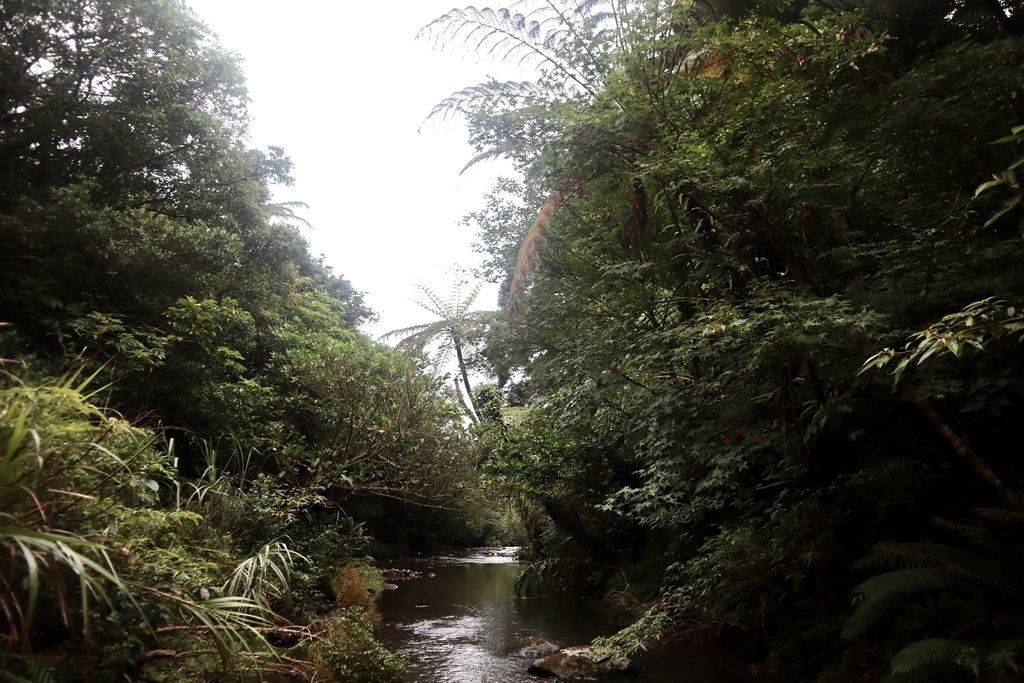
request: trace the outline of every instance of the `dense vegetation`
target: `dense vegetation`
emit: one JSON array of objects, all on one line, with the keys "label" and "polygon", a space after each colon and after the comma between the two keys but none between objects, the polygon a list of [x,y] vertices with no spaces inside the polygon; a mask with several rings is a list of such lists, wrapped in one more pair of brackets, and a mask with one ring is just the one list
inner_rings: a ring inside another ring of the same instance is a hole
[{"label": "dense vegetation", "polygon": [[[536,81],[473,85],[441,102],[433,116],[465,115],[481,162],[499,153],[513,159],[522,176],[501,182],[470,222],[478,228],[482,278],[504,284],[499,316],[470,311],[477,288],[445,298],[423,290],[434,321],[399,332],[401,354],[356,331],[372,315],[353,286],[309,253],[292,206],[272,203],[270,187],[290,180],[287,156],[247,146],[245,89],[236,63],[177,0],[8,0],[0,12],[0,680],[330,679],[400,681],[402,664],[375,641],[374,573],[361,562],[366,552],[483,537],[478,488],[501,492],[517,512],[534,561],[520,588],[542,581],[605,599],[636,621],[603,645],[631,652],[660,637],[714,637],[794,679],[1021,680],[1024,657],[1024,478],[1017,431],[1024,422],[1021,148],[1024,138],[1024,5],[1014,0],[521,2],[508,10],[456,9],[423,29],[437,44],[537,65]],[[419,353],[433,339],[456,354],[464,395],[450,394]],[[470,369],[496,380],[470,388]]]},{"label": "dense vegetation", "polygon": [[402,664],[374,640],[373,573],[363,565],[368,543],[418,548],[476,533],[456,510],[473,482],[470,452],[457,404],[419,360],[404,357],[355,330],[372,316],[356,290],[310,253],[292,206],[271,203],[270,185],[287,182],[290,163],[280,149],[257,151],[246,146],[246,93],[237,65],[182,3],[143,0],[14,0],[0,4],[0,489],[0,680],[198,680],[216,676],[361,681],[399,680]]},{"label": "dense vegetation", "polygon": [[505,406],[476,428],[490,475],[518,501],[536,558],[534,577],[645,608],[641,619],[605,644],[631,651],[660,636],[718,637],[796,678],[927,680],[1020,680],[1024,655],[1024,479],[1018,433],[1024,418],[1022,198],[1018,177],[1024,117],[1024,4],[976,0],[732,2],[624,1],[516,3],[507,10],[465,8],[445,15],[423,30],[437,45],[537,65],[537,80],[470,86],[438,104],[434,117],[466,116],[480,156],[507,155],[523,174],[520,181],[504,181],[470,222],[477,224],[485,276],[502,283],[509,330],[495,325],[476,359],[498,376]]}]

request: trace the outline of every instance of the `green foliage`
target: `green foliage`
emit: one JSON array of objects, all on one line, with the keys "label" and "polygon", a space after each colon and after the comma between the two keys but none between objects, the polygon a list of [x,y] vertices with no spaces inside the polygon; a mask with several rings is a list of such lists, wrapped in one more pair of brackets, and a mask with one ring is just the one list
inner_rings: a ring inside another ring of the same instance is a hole
[{"label": "green foliage", "polygon": [[[0,516],[6,522],[0,529],[0,542],[7,552],[3,584],[3,629],[9,642],[28,648],[39,599],[43,571],[59,582],[62,571],[69,571],[78,578],[82,619],[89,619],[90,597],[96,596],[111,604],[104,582],[109,582],[122,592],[127,590],[118,576],[104,547],[54,526],[53,514],[63,506],[59,495],[74,495],[74,488],[64,494],[61,484],[69,480],[66,469],[83,464],[69,459],[74,448],[101,450],[102,434],[90,421],[102,415],[82,393],[91,378],[79,382],[79,375],[75,372],[59,382],[37,388],[25,385],[12,376],[6,376],[7,385],[0,393]],[[99,436],[98,441],[90,441],[89,436]],[[63,605],[64,596],[58,594]]]},{"label": "green foliage", "polygon": [[[993,174],[993,179],[979,185],[976,189],[974,194],[975,198],[996,188],[1001,189],[1003,194],[1009,196],[1004,198],[1002,207],[988,219],[983,227],[988,227],[1015,209],[1024,205],[1024,196],[1016,173],[1018,168],[1024,164],[1024,156],[1020,156],[1009,165],[1007,169],[997,174]],[[994,144],[1017,143],[1024,142],[1024,126],[1017,126],[1012,129],[1011,135],[996,140]],[[1020,219],[1020,229],[1024,236],[1024,213]]]},{"label": "green foliage", "polygon": [[1024,541],[1021,513],[1002,510],[976,510],[973,518],[961,523],[935,520],[951,539],[924,542],[880,544],[856,565],[858,569],[891,569],[868,578],[855,589],[857,607],[844,626],[842,634],[847,639],[863,639],[886,628],[899,647],[890,662],[893,681],[933,680],[945,673],[970,669],[975,676],[1000,676],[1017,669],[1018,646],[1024,636],[1023,595],[1017,573]]},{"label": "green foliage", "polygon": [[931,356],[947,353],[959,359],[970,347],[985,351],[985,342],[999,340],[1002,336],[1024,331],[1024,316],[1016,316],[1016,308],[993,298],[989,298],[968,305],[960,312],[946,315],[938,322],[924,330],[911,335],[911,342],[899,352],[887,348],[865,361],[862,372],[873,368],[883,367],[899,355],[900,359],[893,372],[895,384],[899,384],[901,375],[910,365],[920,365]]},{"label": "green foliage", "polygon": [[[310,665],[283,659],[267,639],[297,644],[305,631],[279,615],[307,624],[330,607],[333,573],[366,545],[366,521],[380,509],[451,509],[474,484],[472,456],[457,406],[419,364],[353,331],[373,316],[356,289],[309,252],[297,204],[272,202],[271,185],[290,182],[291,162],[280,148],[248,148],[246,93],[238,63],[180,0],[40,0],[0,5],[0,243],[0,365],[27,369],[4,376],[0,399],[0,621],[4,676],[141,679],[309,677]],[[358,640],[372,657],[360,675],[374,681],[373,666],[393,670],[389,656],[358,626],[331,641],[336,649]],[[92,371],[108,384],[92,391],[82,378]],[[383,515],[381,525],[400,526]]]},{"label": "green foliage", "polygon": [[224,590],[228,595],[239,596],[249,599],[256,605],[269,610],[270,599],[281,600],[287,598],[294,566],[297,561],[308,562],[307,558],[289,549],[284,542],[278,541],[263,546],[256,554],[244,560],[235,568],[225,585]]},{"label": "green foliage", "polygon": [[[157,643],[156,629],[169,623],[216,647],[227,667],[234,649],[270,651],[260,631],[271,624],[265,605],[246,598],[215,598],[205,594],[204,581],[223,575],[219,562],[203,561],[201,549],[193,547],[201,517],[187,512],[159,510],[156,494],[173,474],[167,465],[168,453],[153,449],[154,436],[96,408],[84,392],[89,381],[74,373],[57,382],[35,386],[9,374],[0,396],[2,449],[6,454],[0,467],[0,514],[6,522],[0,533],[0,543],[5,547],[3,629],[10,647],[27,651],[63,642],[79,629],[102,644],[93,656],[134,643],[134,647]],[[118,630],[111,630],[111,621],[121,620]],[[45,638],[39,623],[48,623]]]},{"label": "green foliage", "polygon": [[468,451],[459,425],[457,409],[442,396],[438,380],[421,373],[416,363],[359,337],[336,338],[311,336],[281,359],[280,371],[288,380],[288,392],[283,405],[296,429],[293,440],[282,447],[272,460],[283,477],[296,487],[323,487],[327,495],[342,500],[356,493],[395,497],[436,505],[455,493],[464,481],[468,465]]},{"label": "green foliage", "polygon": [[895,655],[892,661],[892,680],[902,682],[932,681],[943,674],[947,673],[962,656],[966,648],[965,644],[956,640],[933,638],[912,643]]},{"label": "green foliage", "polygon": [[405,665],[401,659],[384,648],[373,636],[372,624],[368,623],[364,611],[358,608],[343,608],[333,617],[318,625],[322,630],[321,635],[311,648],[311,657],[318,680],[359,683],[399,683],[404,679]]},{"label": "green foliage", "polygon": [[[508,154],[524,173],[518,201],[500,197],[515,188],[505,183],[475,220],[491,280],[510,282],[511,331],[493,334],[483,354],[510,379],[500,428],[478,430],[489,476],[507,491],[528,501],[523,518],[539,574],[602,594],[626,583],[655,598],[651,611],[613,643],[626,650],[642,648],[646,639],[680,632],[732,639],[754,657],[779,657],[794,677],[812,678],[837,661],[875,667],[840,639],[847,596],[856,583],[850,562],[884,538],[918,538],[931,516],[955,517],[994,498],[1012,508],[1024,481],[1010,424],[1021,419],[1019,312],[1022,293],[1019,232],[988,203],[1009,179],[976,189],[1007,161],[1006,146],[987,143],[1021,116],[1021,16],[1012,7],[973,2],[906,6],[887,3],[726,3],[715,12],[707,3],[554,3],[450,12],[424,30],[439,43],[542,64],[533,88],[489,86],[487,101],[471,88],[444,102],[436,113],[465,112],[478,152]],[[886,643],[897,636],[876,631],[903,599],[952,589],[963,578],[947,566],[909,567],[866,589],[877,597],[862,627]],[[875,369],[889,362],[898,367],[900,393]],[[1001,595],[995,586],[976,581],[977,591]],[[517,205],[538,211],[525,219]]]}]

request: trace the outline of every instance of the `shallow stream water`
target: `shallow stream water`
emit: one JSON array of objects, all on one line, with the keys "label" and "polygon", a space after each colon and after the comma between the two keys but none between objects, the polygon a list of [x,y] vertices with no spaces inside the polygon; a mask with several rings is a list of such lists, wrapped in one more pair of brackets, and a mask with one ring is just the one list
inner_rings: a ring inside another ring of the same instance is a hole
[{"label": "shallow stream water", "polygon": [[[531,661],[517,654],[524,641],[535,636],[563,646],[588,644],[594,637],[611,634],[617,629],[605,621],[596,602],[556,595],[536,598],[517,598],[513,583],[525,566],[515,560],[515,548],[484,548],[456,555],[388,562],[387,566],[417,572],[416,578],[393,580],[398,589],[386,590],[379,603],[384,622],[380,638],[409,661],[407,682],[428,683],[537,683],[543,680],[526,672]],[[733,683],[750,680],[742,663],[730,661],[711,649],[693,644],[662,645],[637,659],[635,671],[613,679],[635,683]]]}]

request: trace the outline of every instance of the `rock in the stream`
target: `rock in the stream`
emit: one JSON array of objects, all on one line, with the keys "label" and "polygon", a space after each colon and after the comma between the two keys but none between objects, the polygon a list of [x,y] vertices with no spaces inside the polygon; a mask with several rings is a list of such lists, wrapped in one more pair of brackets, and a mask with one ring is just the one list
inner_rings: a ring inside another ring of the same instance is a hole
[{"label": "rock in the stream", "polygon": [[628,671],[632,665],[628,659],[608,656],[588,646],[567,647],[554,654],[535,660],[529,668],[530,673],[545,676],[552,676],[562,680],[580,680]]},{"label": "rock in the stream", "polygon": [[536,659],[548,656],[558,652],[561,648],[557,645],[536,637],[533,637],[525,642],[519,652],[521,656],[531,659]]}]

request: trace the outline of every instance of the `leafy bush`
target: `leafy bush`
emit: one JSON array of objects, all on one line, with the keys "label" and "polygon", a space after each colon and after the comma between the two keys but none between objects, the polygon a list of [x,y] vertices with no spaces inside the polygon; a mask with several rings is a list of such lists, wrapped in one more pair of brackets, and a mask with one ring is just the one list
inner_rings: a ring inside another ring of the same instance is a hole
[{"label": "leafy bush", "polygon": [[385,648],[374,636],[374,624],[368,613],[362,607],[346,607],[340,609],[337,614],[312,625],[318,637],[310,648],[310,657],[319,680],[340,683],[401,683],[405,673],[405,665],[402,659]]}]

